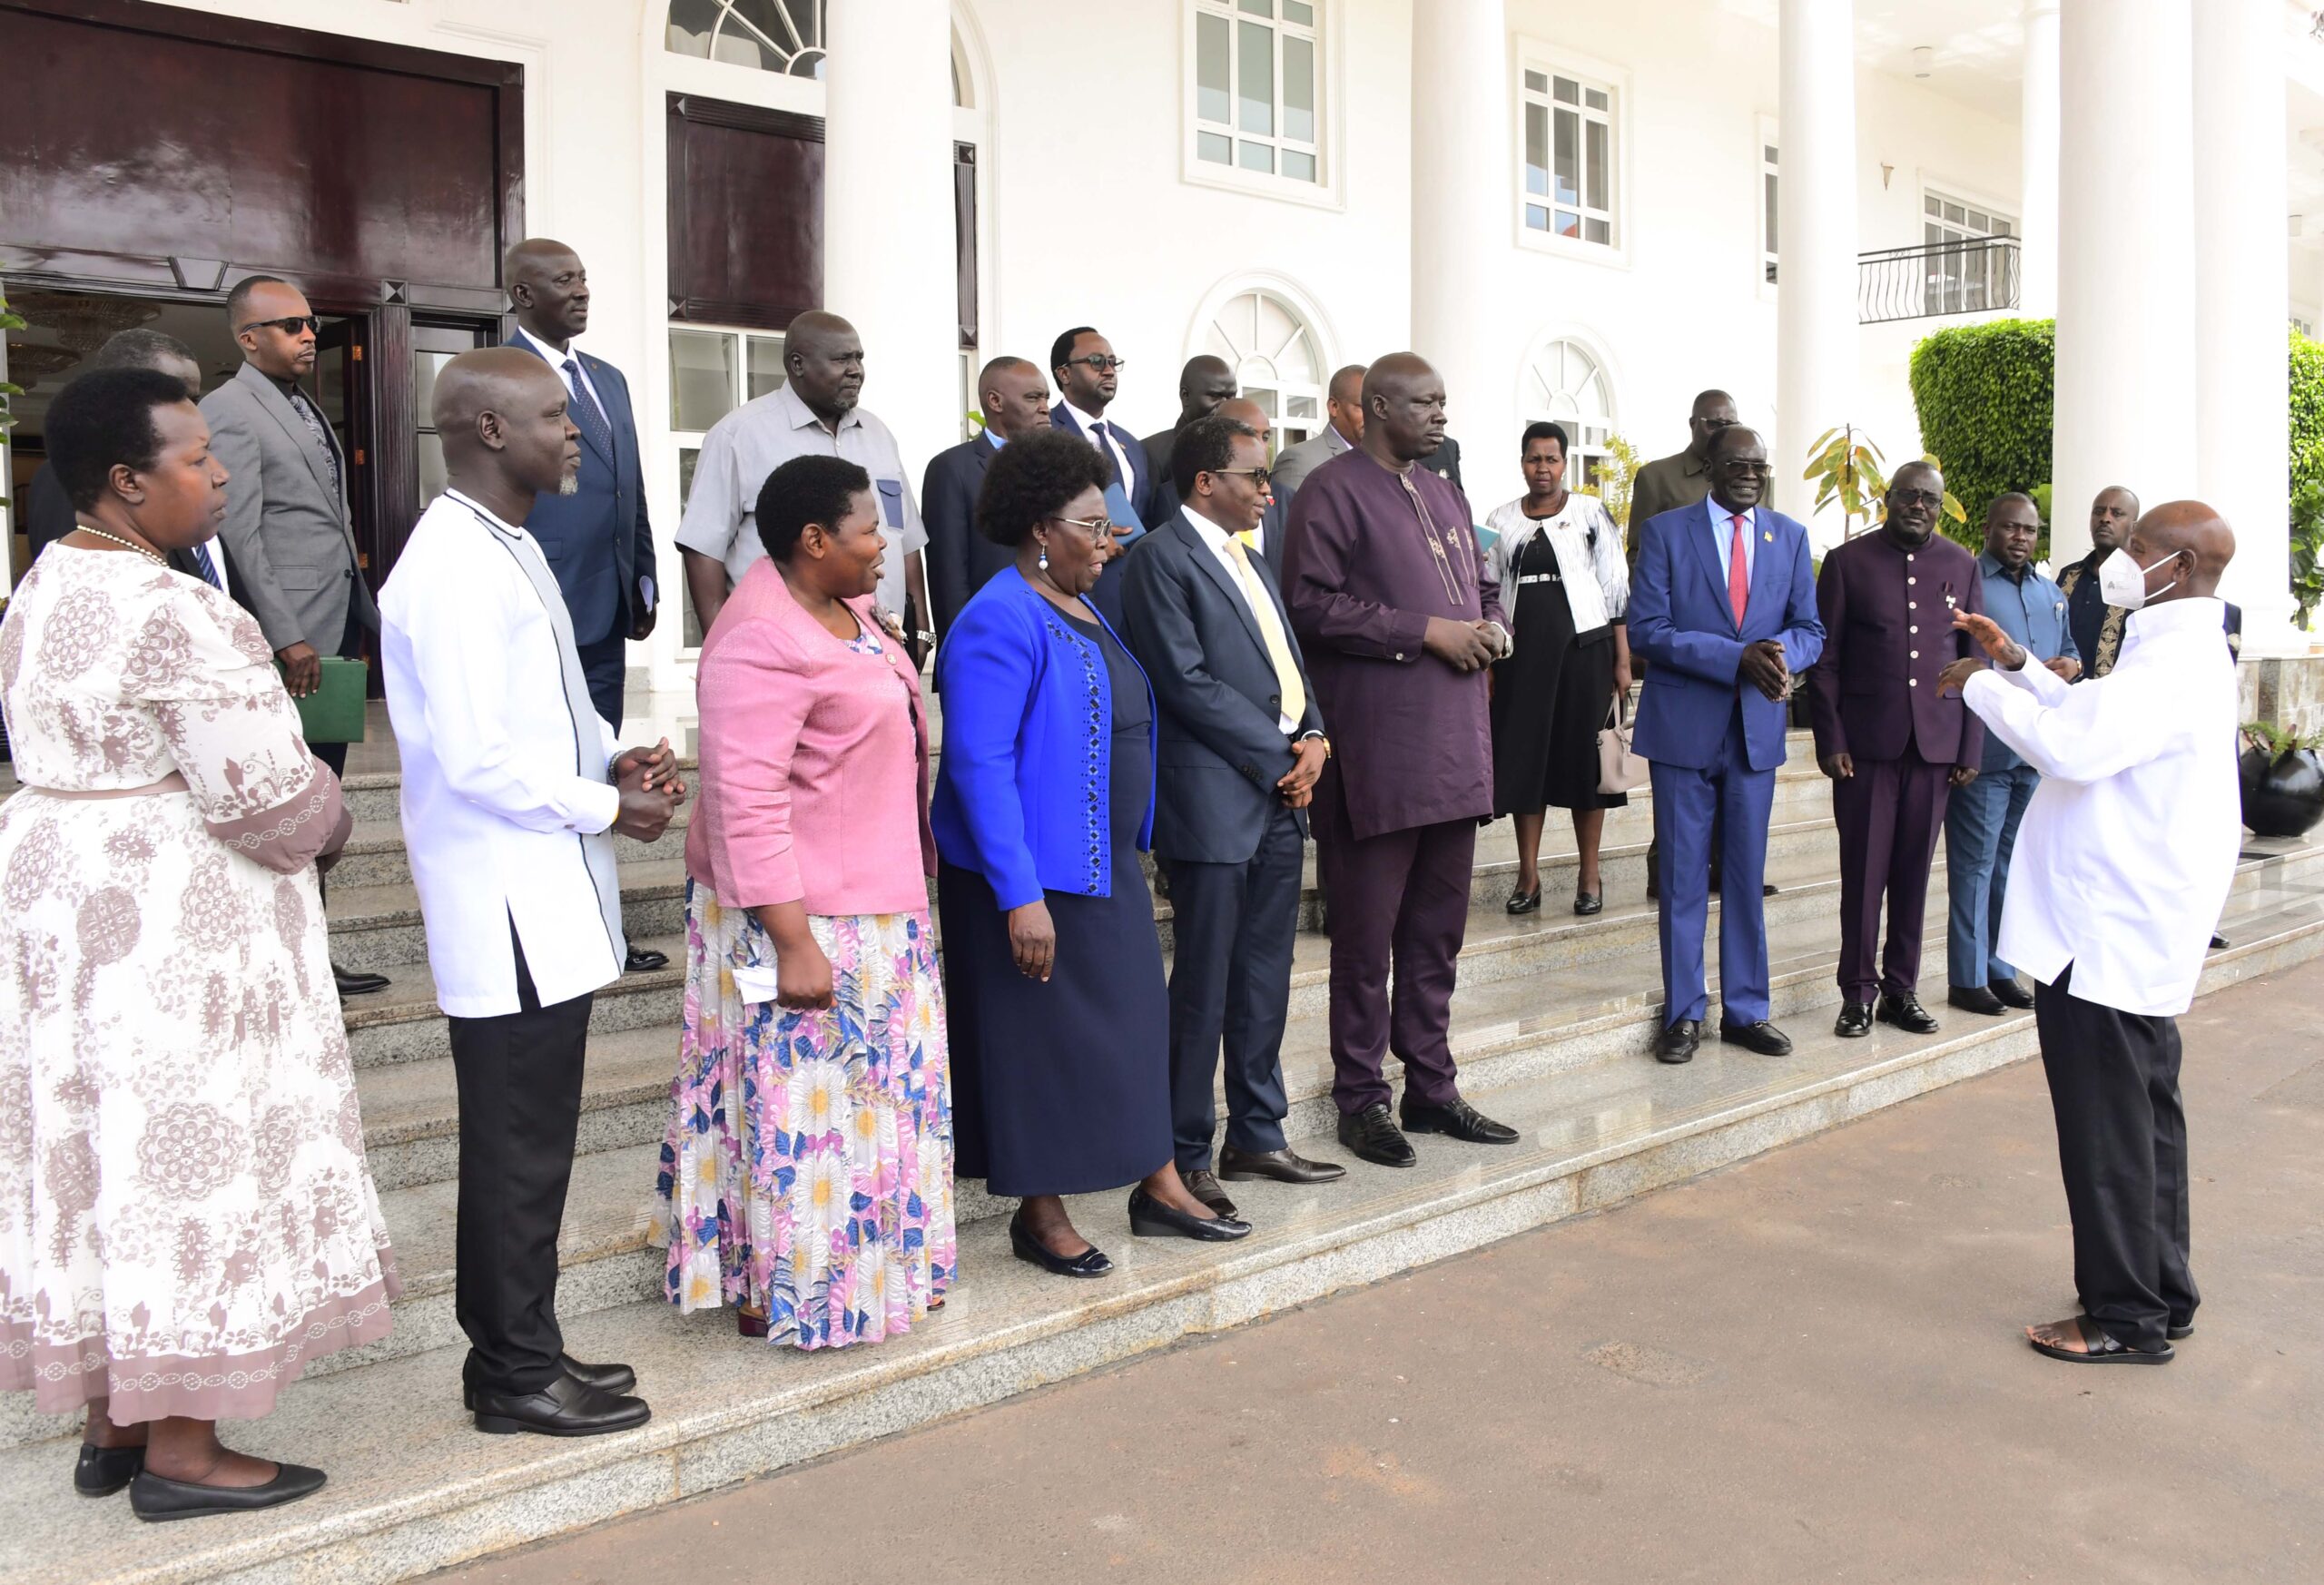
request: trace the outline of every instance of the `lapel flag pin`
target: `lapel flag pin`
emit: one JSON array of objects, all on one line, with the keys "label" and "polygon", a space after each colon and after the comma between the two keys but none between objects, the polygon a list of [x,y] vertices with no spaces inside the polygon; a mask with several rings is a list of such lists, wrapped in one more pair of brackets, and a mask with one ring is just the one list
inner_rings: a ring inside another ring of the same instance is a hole
[{"label": "lapel flag pin", "polygon": [[1765,542],[1772,544],[1774,536],[1771,531],[1763,531],[1763,537]]}]

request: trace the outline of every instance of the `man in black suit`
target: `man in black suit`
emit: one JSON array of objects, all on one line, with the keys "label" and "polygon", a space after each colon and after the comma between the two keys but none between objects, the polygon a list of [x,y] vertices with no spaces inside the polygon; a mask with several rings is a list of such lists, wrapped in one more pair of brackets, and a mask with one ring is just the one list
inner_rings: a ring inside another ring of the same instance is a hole
[{"label": "man in black suit", "polygon": [[[1279,566],[1287,516],[1287,495],[1275,487],[1271,477],[1260,527],[1247,543],[1250,549],[1269,559],[1271,565]],[[1233,396],[1218,404],[1215,412],[1252,427],[1265,448],[1271,449],[1272,421],[1254,399]],[[1169,476],[1167,460],[1157,460],[1164,474],[1157,482],[1154,499],[1154,519],[1167,525],[1182,506],[1174,479]]]},{"label": "man in black suit", "polygon": [[925,559],[937,633],[947,633],[961,607],[993,575],[1013,562],[1013,550],[988,540],[975,527],[974,513],[988,464],[1002,445],[1027,438],[1050,428],[1048,385],[1039,369],[1029,359],[1004,355],[987,362],[978,379],[983,428],[980,436],[934,455],[925,471],[920,506],[928,540]]},{"label": "man in black suit", "polygon": [[[1170,992],[1172,1113],[1176,1163],[1189,1189],[1223,1217],[1234,1213],[1218,1178],[1313,1184],[1344,1176],[1344,1167],[1306,1160],[1289,1150],[1281,1126],[1288,1107],[1280,1063],[1300,897],[1306,806],[1331,749],[1272,568],[1247,547],[1266,505],[1266,446],[1253,426],[1219,413],[1179,431],[1170,469],[1184,507],[1153,529],[1125,564],[1125,640],[1148,674],[1159,715],[1154,848],[1169,881],[1175,941]],[[1226,1143],[1213,1173],[1214,1084],[1224,1038]]]},{"label": "man in black suit", "polygon": [[1457,489],[1465,490],[1461,473],[1459,442],[1449,435],[1444,437],[1437,451],[1420,459],[1420,465],[1436,473]]},{"label": "man in black suit", "polygon": [[[1181,409],[1172,428],[1141,438],[1140,444],[1156,468],[1157,490],[1168,485],[1170,462],[1178,431],[1216,410],[1221,403],[1238,395],[1239,389],[1235,373],[1224,359],[1209,354],[1199,354],[1188,359],[1183,367],[1177,388]],[[1152,515],[1157,522],[1167,521],[1170,511],[1157,504]]]}]

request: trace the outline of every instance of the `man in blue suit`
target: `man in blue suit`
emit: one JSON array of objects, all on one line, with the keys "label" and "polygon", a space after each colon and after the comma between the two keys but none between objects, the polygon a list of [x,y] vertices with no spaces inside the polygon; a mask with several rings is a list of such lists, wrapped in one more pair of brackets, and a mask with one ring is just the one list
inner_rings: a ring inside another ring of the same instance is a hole
[{"label": "man in blue suit", "polygon": [[1627,613],[1631,650],[1649,658],[1632,744],[1650,763],[1661,903],[1659,925],[1665,991],[1664,1025],[1654,1052],[1664,1063],[1687,1063],[1698,1048],[1707,1003],[1704,950],[1714,819],[1722,819],[1721,1039],[1772,1057],[1788,1054],[1792,1043],[1771,1024],[1762,884],[1776,773],[1786,759],[1787,699],[1794,682],[1819,657],[1824,641],[1806,530],[1797,521],[1759,505],[1771,474],[1759,434],[1737,425],[1718,432],[1709,453],[1710,491],[1705,502],[1661,513],[1645,523]]},{"label": "man in blue suit", "polygon": [[520,327],[511,344],[537,354],[556,369],[568,392],[570,418],[582,437],[580,469],[570,494],[539,495],[524,526],[539,543],[564,595],[591,698],[598,713],[617,729],[621,724],[627,641],[645,639],[654,630],[656,615],[655,558],[642,478],[638,434],[625,379],[614,366],[572,347],[572,339],[586,330],[591,297],[585,268],[571,247],[544,238],[517,242],[507,255],[505,279]]},{"label": "man in blue suit", "polygon": [[1132,540],[1146,528],[1157,482],[1153,463],[1137,438],[1103,416],[1118,394],[1119,360],[1107,339],[1090,326],[1071,329],[1059,337],[1052,347],[1051,371],[1062,399],[1050,413],[1053,426],[1088,438],[1111,463],[1117,478],[1107,493],[1109,516],[1117,525],[1132,527]]}]

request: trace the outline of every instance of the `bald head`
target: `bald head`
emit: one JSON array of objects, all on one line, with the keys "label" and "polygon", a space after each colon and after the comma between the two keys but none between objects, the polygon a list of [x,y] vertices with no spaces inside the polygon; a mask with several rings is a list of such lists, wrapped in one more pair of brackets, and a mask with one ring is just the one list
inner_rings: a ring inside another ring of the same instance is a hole
[{"label": "bald head", "polygon": [[2215,596],[2221,575],[2236,552],[2233,531],[2211,507],[2200,501],[2183,500],[2162,504],[2139,518],[2130,534],[2125,551],[2138,566],[2145,569],[2149,590],[2156,590],[2156,578],[2164,579],[2170,586],[2147,596],[2150,606],[2174,599]]},{"label": "bald head", "polygon": [[1442,377],[1423,357],[1408,351],[1390,354],[1370,364],[1363,384],[1363,406],[1365,415],[1364,448],[1384,463],[1400,469],[1440,449],[1446,424],[1446,395]]},{"label": "bald head", "polygon": [[565,243],[547,238],[530,238],[511,245],[504,258],[504,278],[510,300],[527,334],[561,351],[574,336],[586,332],[590,297],[586,271],[576,252]]},{"label": "bald head", "polygon": [[788,379],[798,396],[815,415],[834,429],[842,418],[858,405],[866,373],[862,340],[853,326],[837,314],[813,309],[796,316],[786,330],[784,352]]},{"label": "bald head", "polygon": [[1220,403],[1236,395],[1239,388],[1234,372],[1225,360],[1214,355],[1201,354],[1190,359],[1184,364],[1177,389],[1182,406],[1178,420],[1181,426],[1196,420],[1217,409]]},{"label": "bald head", "polygon": [[1699,392],[1691,407],[1689,423],[1690,438],[1689,448],[1697,458],[1707,460],[1712,455],[1712,442],[1721,430],[1737,426],[1739,421],[1736,405],[1728,393],[1716,389]]},{"label": "bald head", "polygon": [[447,468],[452,486],[487,502],[545,493],[571,493],[578,464],[578,432],[566,421],[566,389],[548,364],[530,352],[512,346],[473,350],[452,359],[436,377],[431,416],[444,449]]},{"label": "bald head", "polygon": [[1040,369],[1028,359],[1001,355],[988,363],[979,376],[978,387],[984,425],[1006,442],[1026,438],[1050,428],[1048,383]]},{"label": "bald head", "polygon": [[1241,423],[1252,428],[1262,440],[1271,438],[1273,421],[1258,403],[1249,398],[1233,397],[1220,401],[1214,409],[1215,414]]}]

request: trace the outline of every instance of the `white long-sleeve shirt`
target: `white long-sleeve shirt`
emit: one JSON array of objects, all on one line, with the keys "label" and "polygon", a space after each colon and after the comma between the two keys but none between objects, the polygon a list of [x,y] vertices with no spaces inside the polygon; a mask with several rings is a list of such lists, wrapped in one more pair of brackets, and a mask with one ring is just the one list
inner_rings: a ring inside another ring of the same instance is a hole
[{"label": "white long-sleeve shirt", "polygon": [[1964,698],[1985,724],[2042,775],[2017,837],[1996,954],[2048,984],[2072,965],[2072,995],[2144,1017],[2178,1015],[2191,1004],[2210,939],[2230,890],[2242,832],[2236,759],[2237,697],[2234,664],[2222,636],[2224,609],[2218,598],[2185,598],[2136,612],[2129,617],[2118,663],[2108,675],[2070,686],[2032,659],[2015,672],[1988,670],[1969,678]]},{"label": "white long-sleeve shirt", "polygon": [[512,921],[542,1005],[555,1005],[611,983],[622,971],[625,951],[615,896],[609,909],[592,870],[613,876],[610,830],[620,799],[601,771],[616,746],[611,730],[583,698],[577,712],[567,697],[564,653],[573,643],[561,605],[552,613],[540,594],[547,566],[532,537],[453,491],[429,504],[379,595],[384,683],[402,767],[401,817],[440,1007],[451,1017],[493,1017],[520,1010],[510,935]]}]

